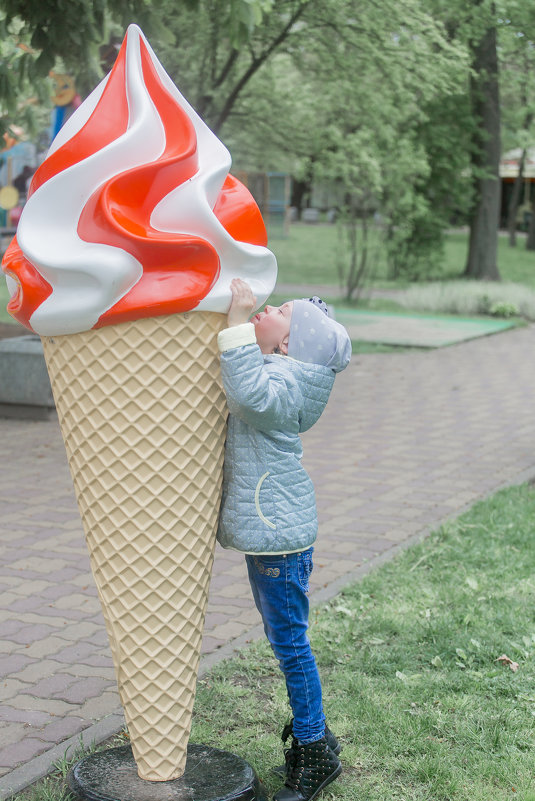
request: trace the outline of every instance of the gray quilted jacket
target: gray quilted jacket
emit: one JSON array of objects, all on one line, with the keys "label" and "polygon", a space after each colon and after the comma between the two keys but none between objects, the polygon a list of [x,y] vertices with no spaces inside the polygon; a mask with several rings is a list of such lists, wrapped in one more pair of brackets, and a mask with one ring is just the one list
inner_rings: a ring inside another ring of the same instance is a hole
[{"label": "gray quilted jacket", "polygon": [[317,516],[314,490],[311,480],[301,464],[302,448],[299,433],[307,430],[317,421],[324,409],[334,383],[335,373],[330,368],[301,362],[279,355],[263,356],[258,345],[249,344],[242,347],[235,347],[221,354],[222,377],[230,413],[225,453],[222,502],[217,539],[223,547],[256,554],[299,552],[311,546],[317,535]]}]

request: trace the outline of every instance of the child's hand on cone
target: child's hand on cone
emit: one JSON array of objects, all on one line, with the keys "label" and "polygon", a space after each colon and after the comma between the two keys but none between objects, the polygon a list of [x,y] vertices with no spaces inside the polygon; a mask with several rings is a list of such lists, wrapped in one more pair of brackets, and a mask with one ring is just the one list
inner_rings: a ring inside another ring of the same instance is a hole
[{"label": "child's hand on cone", "polygon": [[241,279],[232,279],[230,286],[232,294],[232,301],[227,316],[228,326],[230,327],[239,325],[248,321],[250,316],[256,307],[257,299],[253,294],[249,285]]}]

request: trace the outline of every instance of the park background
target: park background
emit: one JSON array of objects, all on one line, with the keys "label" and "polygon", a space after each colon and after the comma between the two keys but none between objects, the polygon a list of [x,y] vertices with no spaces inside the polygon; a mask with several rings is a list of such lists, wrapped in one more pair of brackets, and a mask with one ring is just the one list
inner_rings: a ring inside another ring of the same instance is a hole
[{"label": "park background", "polygon": [[[39,162],[71,104],[56,103],[59,83],[49,72],[70,77],[82,100],[111,68],[127,24],[137,21],[175,83],[232,152],[234,172],[249,184],[263,206],[282,284],[328,288],[337,308],[476,314],[511,318],[518,324],[535,320],[535,194],[534,190],[535,8],[529,1],[449,0],[355,1],[329,0],[152,0],[0,0],[0,119],[5,133],[1,182],[8,186],[22,171],[29,153]],[[481,503],[469,515],[448,524],[317,611],[313,635],[322,668],[328,678],[330,719],[344,743],[345,776],[328,793],[339,798],[445,799],[535,798],[532,787],[535,738],[535,625],[533,617],[533,488],[528,484]],[[269,785],[269,766],[281,758],[275,723],[284,716],[285,705],[275,666],[265,646],[256,645],[201,680],[194,730],[196,738],[249,756]],[[66,799],[63,759],[54,778],[29,792],[37,799]],[[269,181],[284,184],[284,203],[270,206]],[[6,287],[2,282],[0,321],[8,325]],[[375,369],[396,371],[392,360]],[[17,220],[6,215],[6,229],[14,228]]]},{"label": "park background", "polygon": [[[365,299],[367,288],[418,285],[410,304],[430,310],[465,311],[461,298],[474,295],[473,312],[531,316],[524,292],[522,310],[511,283],[532,285],[535,246],[533,116],[535,89],[535,9],[527,0],[505,2],[421,0],[359,2],[343,0],[191,0],[184,2],[133,0],[58,3],[54,0],[1,0],[0,120],[6,147],[0,155],[0,183],[8,184],[19,179],[20,203],[4,215],[7,228],[16,223],[30,172],[43,158],[54,132],[112,67],[128,22],[138,22],[167,70],[188,100],[231,150],[234,172],[248,184],[264,212],[279,265],[279,282],[337,285],[348,300]],[[472,281],[501,281],[502,288],[480,291]],[[448,281],[447,298],[436,286],[437,281]],[[421,290],[429,281],[435,284],[431,292]],[[507,232],[508,249],[498,236]]]}]

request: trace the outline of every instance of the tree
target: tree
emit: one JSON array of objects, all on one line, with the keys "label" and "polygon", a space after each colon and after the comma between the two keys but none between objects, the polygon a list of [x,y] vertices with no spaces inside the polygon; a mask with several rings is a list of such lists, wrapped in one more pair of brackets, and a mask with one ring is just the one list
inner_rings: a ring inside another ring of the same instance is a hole
[{"label": "tree", "polygon": [[[41,106],[50,110],[51,85],[47,75],[51,68],[74,75],[77,88],[82,97],[89,93],[111,67],[128,22],[135,20],[147,35],[164,66],[188,99],[214,131],[218,132],[234,113],[236,105],[256,77],[267,69],[294,34],[297,23],[312,0],[190,0],[177,6],[174,0],[98,0],[75,0],[63,5],[53,0],[0,0],[0,29],[3,34],[4,50],[9,48],[10,60],[3,58],[0,64],[0,125],[5,129],[15,122],[31,132],[32,106],[21,113],[21,97],[38,93]],[[240,116],[238,112],[228,129],[240,130]],[[256,97],[251,105],[259,105]]]},{"label": "tree", "polygon": [[[403,269],[396,257],[404,253],[404,268],[412,275],[427,270],[433,253],[440,245],[442,232],[448,224],[452,208],[448,193],[461,171],[459,158],[447,159],[444,152],[450,143],[446,135],[442,136],[440,149],[434,142],[427,112],[434,102],[439,107],[459,86],[462,75],[466,74],[466,49],[448,42],[442,23],[435,21],[416,0],[404,4],[402,8],[392,0],[372,4],[350,0],[318,3],[311,2],[301,18],[301,25],[286,41],[284,49],[252,79],[238,100],[223,130],[233,152],[272,167],[272,158],[292,169],[304,189],[311,177],[329,182],[337,190],[341,237],[345,240],[344,284],[348,297],[358,291],[359,282],[374,262],[378,226],[370,223],[380,215],[383,230],[389,231],[388,246],[394,271]],[[428,145],[444,157],[436,157],[434,196],[427,183],[432,170],[428,151],[418,140],[428,125]],[[439,193],[439,219],[424,233],[424,224]],[[451,101],[450,111],[459,111]]]},{"label": "tree", "polygon": [[[275,0],[151,0],[93,0],[72,0],[66,25],[57,0],[0,0],[0,15],[15,52],[17,43],[26,44],[33,52],[17,51],[15,68],[8,70],[5,87],[0,69],[0,98],[8,97],[14,76],[44,74],[53,59],[61,57],[66,67],[82,66],[88,91],[103,74],[98,48],[122,38],[127,20],[137,19],[166,69],[195,108],[230,147],[238,169],[290,171],[303,198],[316,178],[331,182],[340,195],[339,210],[353,234],[350,240],[347,293],[369,263],[371,226],[366,225],[376,211],[380,215],[392,275],[429,276],[439,256],[444,232],[453,217],[472,221],[467,274],[497,278],[496,245],[499,141],[497,36],[514,33],[507,16],[498,12],[494,3],[502,2],[514,9],[524,5],[514,0],[403,0]],[[518,30],[528,29],[524,17],[514,23]],[[519,76],[512,57],[509,72]],[[520,105],[508,92],[512,107]]]},{"label": "tree", "polygon": [[30,134],[36,136],[41,128],[46,124],[45,120],[49,114],[48,108],[50,104],[50,87],[44,80],[30,80],[29,69],[32,57],[28,50],[21,47],[20,43],[11,37],[3,37],[0,41],[0,135],[5,133],[12,134],[12,126],[18,126]]},{"label": "tree", "polygon": [[474,0],[474,28],[470,43],[472,58],[472,71],[470,77],[470,97],[473,114],[477,124],[473,132],[473,142],[471,154],[474,201],[470,216],[470,228],[469,247],[465,275],[470,278],[477,279],[500,280],[497,259],[497,241],[499,220],[500,192],[499,166],[501,153],[496,10],[494,2],[486,3],[486,0]]},{"label": "tree", "polygon": [[524,181],[523,175],[528,148],[533,142],[533,122],[535,115],[535,10],[531,4],[511,3],[509,13],[500,26],[499,35],[500,78],[502,102],[502,126],[504,150],[520,149],[519,169],[509,197],[508,210],[508,220],[509,244],[515,247],[518,211],[521,200],[521,192]]},{"label": "tree", "polygon": [[[451,208],[444,200],[455,181],[456,157],[440,160],[432,155],[440,150],[437,137],[428,132],[430,109],[444,104],[457,89],[467,62],[465,49],[449,42],[442,23],[432,17],[419,2],[394,3],[384,0],[381,7],[352,3],[352,13],[344,13],[354,22],[342,35],[335,29],[320,52],[320,63],[336,77],[322,101],[330,121],[326,146],[318,163],[341,186],[345,200],[342,209],[350,229],[360,219],[359,239],[354,235],[348,243],[361,249],[359,258],[349,246],[348,255],[346,294],[351,295],[353,280],[361,274],[372,250],[375,228],[366,224],[370,217],[379,215],[384,233],[391,274],[412,277],[428,274],[440,249],[442,232],[449,223]],[[444,137],[443,146],[447,148],[449,141]],[[442,186],[438,187],[440,169]]]},{"label": "tree", "polygon": [[[532,14],[531,5],[518,0],[475,0],[471,3],[461,0],[433,0],[433,11],[443,19],[451,39],[468,45],[471,55],[470,69],[467,75],[470,110],[468,122],[471,139],[469,146],[471,186],[471,207],[468,217],[470,228],[469,248],[465,272],[468,277],[492,280],[500,279],[497,261],[497,242],[501,186],[499,176],[501,128],[500,81],[498,56],[501,55],[501,67],[504,67],[504,33],[509,36],[507,49],[510,53],[511,38],[510,29],[515,34],[522,32],[528,18]],[[505,106],[514,104],[518,115],[518,102],[512,101],[510,93],[504,92]]]},{"label": "tree", "polygon": [[308,0],[190,0],[178,6],[173,0],[92,0],[71,0],[67,3],[59,3],[55,0],[0,0],[0,25],[4,35],[27,45],[25,56],[10,73],[6,72],[4,84],[0,84],[0,99],[10,112],[15,111],[12,99],[21,76],[20,66],[34,83],[46,77],[58,60],[76,77],[77,87],[83,96],[89,92],[103,76],[98,50],[109,41],[111,33],[121,37],[130,21],[135,20],[156,47],[172,77],[178,72],[186,78],[196,75],[190,96],[199,111],[217,132],[225,121],[244,86],[282,44],[308,4]]},{"label": "tree", "polygon": [[[51,89],[48,79],[49,72],[60,62],[62,71],[69,70],[76,78],[78,90],[84,93],[90,91],[101,77],[96,54],[96,44],[103,41],[107,8],[107,0],[88,2],[84,0],[72,0],[68,3],[59,3],[54,0],[0,0],[0,32],[2,44],[0,70],[0,122],[4,131],[13,123],[32,127],[33,122],[31,112],[25,102],[32,95],[37,96],[40,103],[50,106],[49,98]],[[130,3],[125,0],[118,0],[117,13]]]},{"label": "tree", "polygon": [[[200,0],[191,8],[183,8],[178,14],[172,3],[163,20],[171,36],[160,44],[159,55],[167,70],[201,116],[216,133],[220,132],[234,112],[237,103],[253,79],[289,46],[308,7],[319,0],[258,0],[254,3],[244,0],[230,2],[226,0]],[[238,24],[255,6],[258,13],[246,24]]]}]

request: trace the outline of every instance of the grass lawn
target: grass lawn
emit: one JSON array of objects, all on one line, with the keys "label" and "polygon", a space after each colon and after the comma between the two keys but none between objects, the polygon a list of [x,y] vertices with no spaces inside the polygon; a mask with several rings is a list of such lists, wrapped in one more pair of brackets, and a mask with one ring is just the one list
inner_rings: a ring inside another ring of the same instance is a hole
[{"label": "grass lawn", "polygon": [[[335,254],[337,246],[338,232],[337,226],[328,224],[310,225],[300,223],[291,225],[287,239],[275,238],[270,239],[270,246],[277,256],[279,267],[279,282],[284,283],[293,283],[337,285],[339,280],[337,271]],[[510,248],[506,237],[500,236],[498,242],[498,252],[499,266],[503,281],[521,283],[535,288],[535,252],[526,252],[524,239],[519,239],[516,249]],[[430,277],[434,280],[447,280],[458,279],[464,270],[468,244],[468,234],[464,232],[454,232],[446,236],[443,261],[441,269]],[[380,260],[373,284],[384,287],[407,286],[406,282],[387,281],[386,264]]]},{"label": "grass lawn", "polygon": [[[535,288],[535,252],[525,250],[525,237],[517,237],[517,247],[511,248],[508,243],[508,237],[500,235],[498,239],[498,264],[502,280],[506,282],[520,283]],[[464,269],[468,246],[468,233],[455,232],[448,234],[446,238],[443,267],[444,271],[443,280],[457,279]]]},{"label": "grass lawn", "polygon": [[[312,610],[311,638],[323,679],[328,723],[343,743],[344,774],[324,792],[323,798],[365,801],[480,801],[501,800],[535,801],[535,486],[529,484],[502,491],[376,570],[325,605]],[[263,641],[241,651],[238,656],[219,665],[199,683],[191,740],[239,753],[252,763],[271,795],[279,784],[269,769],[282,761],[278,735],[289,713],[276,661]],[[62,771],[23,794],[33,801],[51,801],[64,797]]]}]

